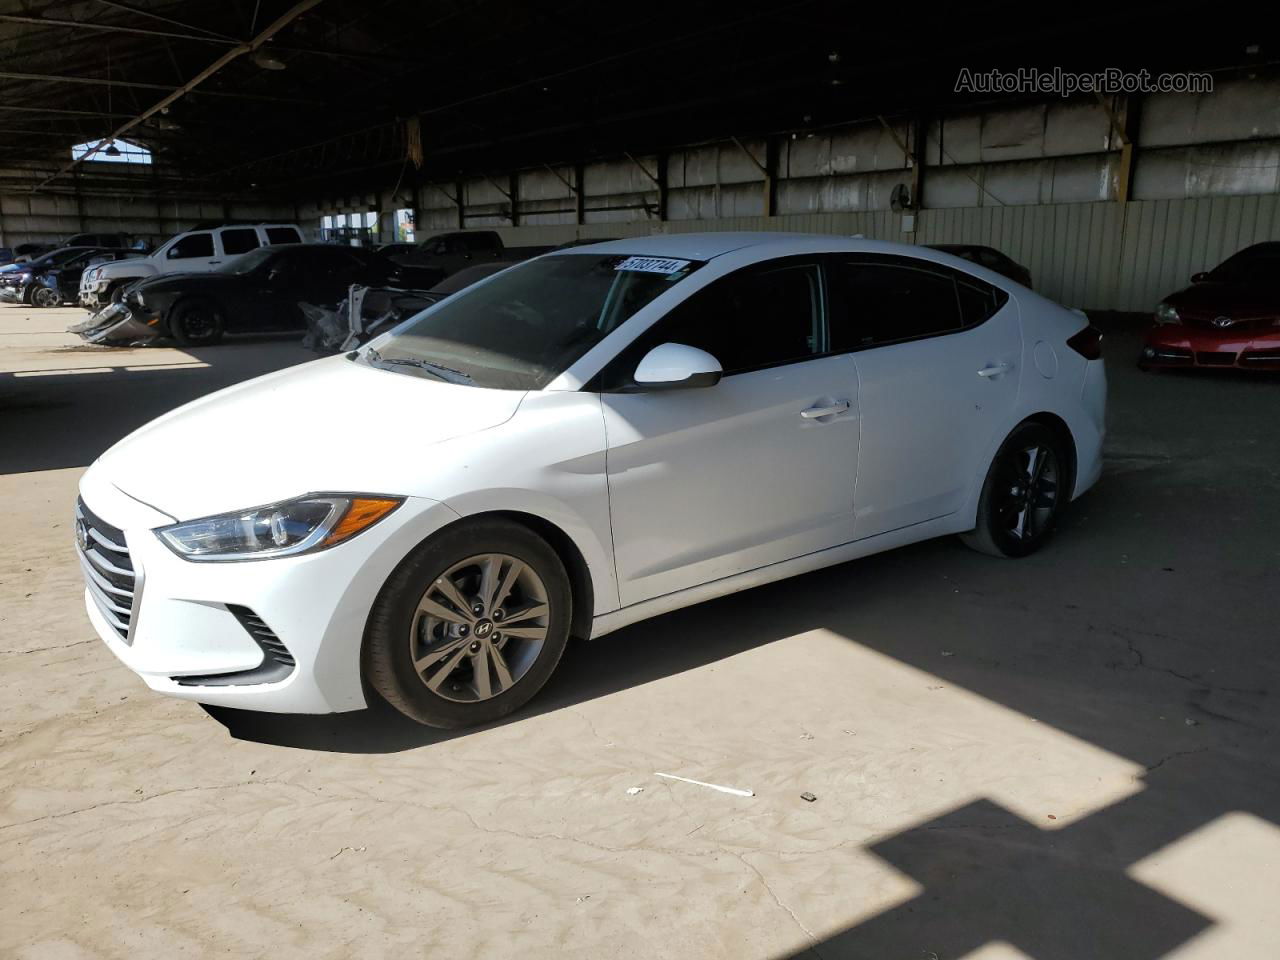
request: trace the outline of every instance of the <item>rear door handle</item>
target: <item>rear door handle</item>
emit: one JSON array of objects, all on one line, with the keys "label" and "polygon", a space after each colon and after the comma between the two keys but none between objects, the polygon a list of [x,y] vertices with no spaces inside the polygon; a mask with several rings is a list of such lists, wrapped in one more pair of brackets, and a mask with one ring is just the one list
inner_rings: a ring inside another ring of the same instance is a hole
[{"label": "rear door handle", "polygon": [[978,376],[985,378],[997,376],[1010,371],[1012,368],[1012,364],[1007,362],[1001,362],[986,366],[978,371]]},{"label": "rear door handle", "polygon": [[800,416],[805,419],[810,420],[829,416],[833,416],[848,411],[851,405],[848,400],[843,400],[828,405],[814,406],[801,411]]}]

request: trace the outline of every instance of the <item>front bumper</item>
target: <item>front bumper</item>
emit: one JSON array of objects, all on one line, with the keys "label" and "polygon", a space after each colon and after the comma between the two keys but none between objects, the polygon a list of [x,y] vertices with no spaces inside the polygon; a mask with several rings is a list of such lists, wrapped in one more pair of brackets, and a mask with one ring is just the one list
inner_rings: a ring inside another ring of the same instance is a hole
[{"label": "front bumper", "polygon": [[91,513],[122,533],[137,583],[127,617],[105,609],[94,590],[86,586],[85,601],[90,621],[110,650],[155,692],[203,703],[270,712],[321,714],[365,707],[360,668],[360,651],[366,619],[379,590],[396,565],[424,537],[457,517],[449,508],[425,498],[411,498],[383,521],[336,548],[296,557],[247,562],[199,563],[176,557],[153,532],[175,520],[120,491],[90,469],[81,482],[81,500]]},{"label": "front bumper", "polygon": [[1195,368],[1269,370],[1280,371],[1280,328],[1274,328],[1275,333],[1244,330],[1235,333],[1228,328],[1220,332],[1179,324],[1152,327],[1148,333],[1139,358],[1139,366],[1145,369],[1158,368]]},{"label": "front bumper", "polygon": [[68,327],[68,332],[77,334],[90,343],[125,345],[144,343],[156,338],[159,334],[156,327],[136,318],[125,303],[111,304],[86,320]]},{"label": "front bumper", "polygon": [[25,297],[26,287],[10,286],[0,286],[0,302],[12,304],[20,304],[25,302]]}]

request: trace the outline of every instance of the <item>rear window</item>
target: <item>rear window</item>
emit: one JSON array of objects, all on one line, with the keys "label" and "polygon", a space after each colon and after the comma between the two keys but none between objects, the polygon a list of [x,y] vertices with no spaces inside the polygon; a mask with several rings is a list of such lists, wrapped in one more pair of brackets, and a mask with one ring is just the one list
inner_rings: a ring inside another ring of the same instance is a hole
[{"label": "rear window", "polygon": [[293,227],[271,227],[266,229],[267,242],[271,245],[301,243],[301,237],[297,229]]}]

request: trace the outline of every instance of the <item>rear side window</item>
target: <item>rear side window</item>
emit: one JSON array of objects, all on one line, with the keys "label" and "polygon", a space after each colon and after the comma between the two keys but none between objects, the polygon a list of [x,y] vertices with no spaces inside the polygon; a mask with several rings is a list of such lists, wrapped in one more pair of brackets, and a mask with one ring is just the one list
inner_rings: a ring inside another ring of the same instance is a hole
[{"label": "rear side window", "polygon": [[949,334],[980,324],[996,312],[1007,299],[1007,294],[971,276],[922,261],[898,258],[836,262],[832,266],[837,305],[831,322],[832,351],[841,352],[924,337]]},{"label": "rear side window", "polygon": [[957,331],[962,327],[961,315],[952,278],[941,273],[897,263],[846,262],[835,264],[836,282],[839,286],[841,307],[832,322],[832,350],[842,352],[877,344]]},{"label": "rear side window", "polygon": [[237,255],[259,248],[259,242],[257,232],[254,228],[237,228],[222,231],[221,237],[224,253],[228,255]]},{"label": "rear side window", "polygon": [[195,233],[179,238],[167,253],[167,259],[180,259],[212,257],[214,253],[213,237],[211,233]]},{"label": "rear side window", "polygon": [[296,228],[290,227],[270,227],[266,229],[267,242],[270,245],[301,243],[301,237]]}]

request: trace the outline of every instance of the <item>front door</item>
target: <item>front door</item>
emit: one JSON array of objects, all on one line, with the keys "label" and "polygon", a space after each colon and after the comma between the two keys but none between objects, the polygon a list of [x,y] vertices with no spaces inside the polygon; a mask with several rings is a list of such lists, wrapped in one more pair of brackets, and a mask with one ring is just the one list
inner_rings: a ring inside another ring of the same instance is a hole
[{"label": "front door", "polygon": [[791,258],[731,274],[689,298],[616,360],[627,378],[644,352],[661,342],[684,343],[705,350],[718,358],[726,374],[716,386],[661,392],[605,392],[602,397],[608,443],[607,466],[616,569],[624,606],[830,547],[852,539],[853,492],[859,437],[856,372],[850,356],[828,356],[822,269],[815,261]]}]

